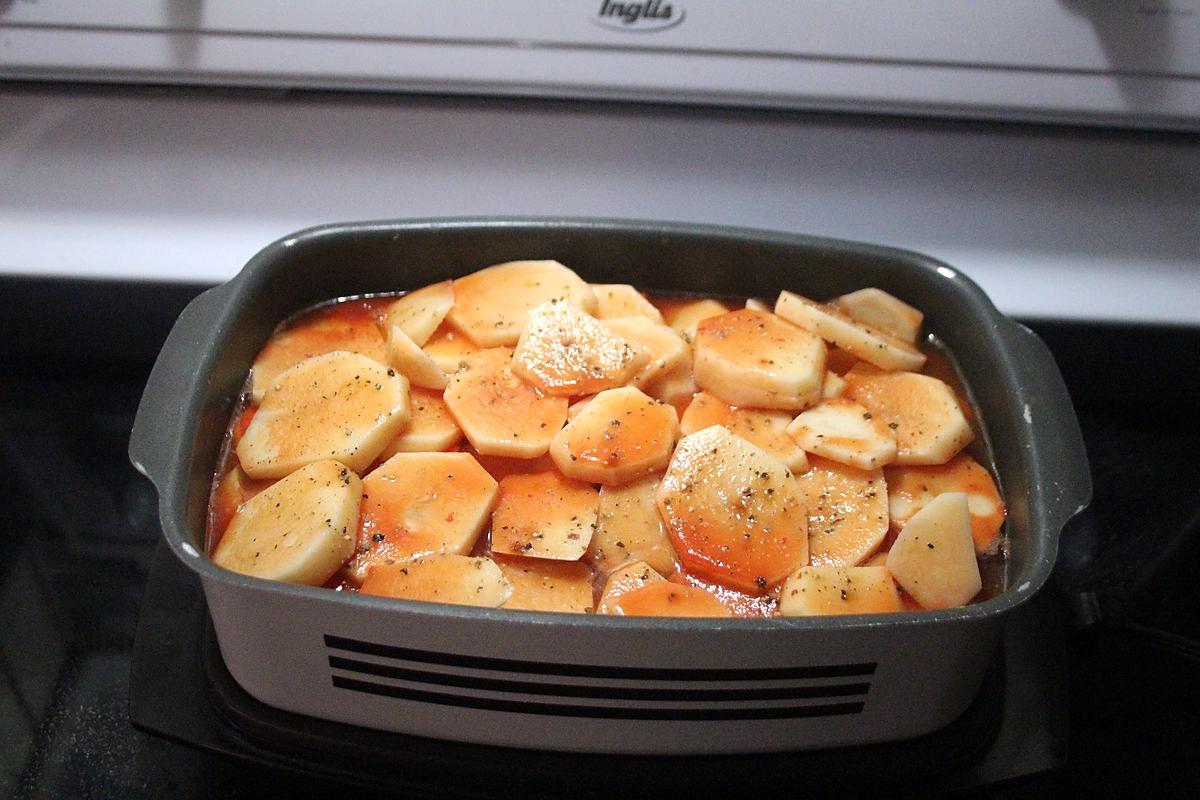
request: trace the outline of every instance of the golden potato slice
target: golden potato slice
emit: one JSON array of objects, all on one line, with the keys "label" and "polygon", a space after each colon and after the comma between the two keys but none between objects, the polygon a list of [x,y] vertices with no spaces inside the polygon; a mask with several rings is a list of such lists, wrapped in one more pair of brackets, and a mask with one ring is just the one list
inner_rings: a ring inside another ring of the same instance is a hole
[{"label": "golden potato slice", "polygon": [[645,562],[660,573],[668,574],[676,570],[676,555],[666,532],[654,498],[661,476],[653,475],[622,486],[602,486],[599,495],[597,526],[588,550],[588,559],[602,572],[608,573],[618,566],[633,560]]},{"label": "golden potato slice", "polygon": [[534,458],[546,453],[554,436],[562,427],[566,419],[568,399],[564,397],[546,397],[516,376],[511,369],[512,351],[506,348],[493,348],[480,351],[463,359],[463,368],[453,375],[443,397],[450,412],[472,445],[482,454],[522,458]]},{"label": "golden potato slice", "polygon": [[893,431],[897,444],[896,464],[907,465],[944,464],[972,440],[974,435],[952,389],[938,378],[911,372],[885,372],[861,362],[846,374],[846,395],[861,404],[879,421],[885,424]]},{"label": "golden potato slice", "polygon": [[311,462],[332,458],[344,463],[357,472],[363,471],[409,422],[410,413],[408,380],[383,364],[356,353],[339,351],[307,359],[279,375],[255,414],[237,447],[238,460],[246,473],[255,478],[281,478]]},{"label": "golden potato slice", "polygon": [[729,617],[732,613],[714,595],[701,588],[666,581],[652,583],[623,593],[610,604],[610,613],[627,616],[687,617]]},{"label": "golden potato slice", "polygon": [[479,351],[479,347],[472,342],[465,336],[446,325],[441,325],[423,346],[423,350],[444,373],[451,375],[458,371],[466,362],[467,357]]},{"label": "golden potato slice", "polygon": [[695,382],[692,367],[692,354],[690,346],[686,356],[675,368],[641,388],[649,396],[669,404],[675,408],[678,414],[682,415],[699,389]]},{"label": "golden potato slice", "polygon": [[610,573],[601,594],[596,612],[603,614],[612,614],[619,613],[615,608],[620,597],[626,593],[654,583],[662,583],[667,580],[644,561],[634,561],[625,564]]},{"label": "golden potato slice", "polygon": [[839,374],[831,370],[827,370],[822,388],[822,399],[828,399],[842,396],[846,388],[846,382]]},{"label": "golden potato slice", "polygon": [[889,529],[888,504],[888,488],[884,472],[878,469],[863,470],[814,456],[811,469],[798,478],[807,500],[809,560],[810,565],[846,567],[860,564],[877,549],[887,536]]},{"label": "golden potato slice", "polygon": [[778,458],[795,473],[802,473],[808,469],[807,453],[787,434],[787,427],[793,418],[788,412],[740,408],[733,406],[706,392],[697,393],[680,420],[680,431],[684,434],[691,434],[713,425],[720,425]]},{"label": "golden potato slice", "polygon": [[781,616],[803,616],[890,613],[904,610],[898,589],[889,571],[884,566],[858,567],[807,566],[801,568],[787,579],[781,594],[779,608]]},{"label": "golden potato slice", "polygon": [[378,565],[373,568],[360,588],[362,594],[431,602],[438,602],[480,607],[498,607],[504,604],[512,594],[512,586],[494,561],[485,557],[472,557],[454,554],[434,554],[412,561]]},{"label": "golden potato slice", "polygon": [[623,385],[640,367],[646,356],[630,342],[609,330],[605,325],[566,302],[549,301],[531,310],[513,356],[512,370],[515,374],[545,394],[567,396],[593,393]]},{"label": "golden potato slice", "polygon": [[388,342],[389,361],[399,372],[407,377],[412,385],[423,388],[440,390],[445,388],[448,382],[448,376],[427,353],[422,350],[399,326],[392,326],[389,331]]},{"label": "golden potato slice", "polygon": [[804,495],[792,473],[779,459],[718,425],[681,438],[655,498],[680,560],[686,571],[751,594],[761,595],[801,565],[808,563],[808,537]]},{"label": "golden potato slice", "polygon": [[679,365],[690,358],[691,352],[689,346],[673,329],[640,316],[606,319],[603,324],[619,336],[638,347],[644,354],[643,365],[629,378],[628,383],[639,388],[643,388],[676,369]]},{"label": "golden potato slice", "polygon": [[549,449],[550,456],[563,474],[575,479],[608,485],[619,485],[664,469],[671,457],[671,452],[678,434],[678,418],[673,407],[649,397],[633,386],[600,392],[555,435]]},{"label": "golden potato slice", "polygon": [[886,564],[899,585],[923,607],[929,609],[943,609],[965,605],[981,590],[982,582],[972,538],[967,494],[959,492],[952,492],[939,495],[908,521],[890,549]]},{"label": "golden potato slice", "polygon": [[256,358],[251,370],[251,394],[254,403],[260,403],[279,375],[289,368],[308,358],[336,351],[356,352],[382,363],[387,362],[387,349],[384,337],[377,324],[364,307],[354,304],[348,304],[319,312],[296,325],[274,334]]},{"label": "golden potato slice", "polygon": [[884,369],[895,370],[917,370],[925,364],[926,356],[912,345],[889,334],[863,325],[835,307],[824,305],[784,290],[776,302],[775,313],[784,319],[823,338],[834,346],[847,351],[859,358]]},{"label": "golden potato slice", "polygon": [[513,588],[512,595],[504,604],[503,608],[566,613],[591,613],[594,607],[592,573],[588,566],[580,562],[549,561],[542,559],[494,555],[494,559]]},{"label": "golden potato slice", "polygon": [[373,565],[388,561],[404,561],[434,553],[469,554],[489,519],[489,515],[498,493],[498,484],[468,453],[398,453],[363,478],[363,498],[357,537],[357,555],[350,572],[358,580],[364,579]]},{"label": "golden potato slice", "polygon": [[990,554],[996,552],[1000,543],[999,533],[1005,520],[1006,510],[995,483],[988,471],[966,453],[960,453],[944,465],[889,467],[885,470],[889,488],[889,507],[892,527],[902,529],[906,522],[938,495],[949,492],[961,492],[967,495],[974,546],[978,554]]},{"label": "golden potato slice", "polygon": [[897,442],[890,429],[859,403],[844,397],[827,399],[798,415],[787,428],[787,432],[805,451],[860,469],[873,469],[890,463],[897,458]]},{"label": "golden potato slice", "polygon": [[597,319],[607,319],[634,316],[643,317],[657,323],[663,323],[663,317],[657,308],[647,300],[645,296],[629,284],[592,284],[597,300],[595,315]]},{"label": "golden potato slice", "polygon": [[437,452],[450,450],[462,439],[463,434],[443,401],[441,392],[413,387],[410,391],[410,404],[411,414],[409,423],[377,457],[384,461],[399,452]]},{"label": "golden potato slice", "polygon": [[447,316],[448,322],[478,345],[486,348],[516,344],[525,327],[529,312],[546,301],[559,300],[569,303],[589,313],[595,310],[597,302],[594,290],[572,271],[555,260],[515,261],[489,267],[454,281],[454,303]]},{"label": "golden potato slice", "polygon": [[731,404],[763,408],[797,410],[813,404],[819,399],[825,373],[825,346],[819,337],[785,322],[772,314],[743,309],[703,320],[697,328],[694,367],[695,380],[700,387]]},{"label": "golden potato slice", "polygon": [[688,344],[694,343],[698,324],[705,319],[721,315],[729,311],[728,307],[717,301],[710,299],[703,299],[680,306],[668,315],[667,322]]},{"label": "golden potato slice", "polygon": [[320,460],[302,467],[245,502],[236,513],[213,552],[213,559],[216,564],[239,573],[276,581],[317,586],[324,584],[353,554],[362,489],[360,480],[349,467],[335,460]]},{"label": "golden potato slice", "polygon": [[833,299],[832,304],[858,322],[868,327],[887,333],[911,344],[915,344],[923,321],[923,313],[888,293],[878,288],[865,288]]},{"label": "golden potato slice", "polygon": [[579,560],[587,549],[596,524],[599,491],[587,484],[572,480],[552,471],[543,473],[507,476],[500,481],[499,496],[492,518],[491,549],[496,553],[564,561]]},{"label": "golden potato slice", "polygon": [[397,326],[418,346],[424,346],[443,321],[454,303],[453,281],[446,280],[406,294],[388,306],[384,323],[386,330]]}]

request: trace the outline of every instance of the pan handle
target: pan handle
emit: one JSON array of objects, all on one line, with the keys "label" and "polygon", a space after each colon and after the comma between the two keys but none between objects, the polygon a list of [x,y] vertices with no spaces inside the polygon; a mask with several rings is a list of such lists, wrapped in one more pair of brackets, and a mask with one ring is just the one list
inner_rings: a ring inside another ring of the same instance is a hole
[{"label": "pan handle", "polygon": [[177,462],[182,445],[181,439],[189,416],[185,411],[187,392],[197,368],[197,354],[205,351],[212,340],[215,325],[231,291],[231,282],[205,291],[187,305],[170,331],[156,360],[140,400],[130,438],[129,455],[133,466],[154,483],[161,493],[169,476],[168,466]]},{"label": "pan handle", "polygon": [[1027,327],[1017,322],[1004,326],[1004,335],[1016,356],[1015,364],[1025,405],[1021,411],[1029,430],[1031,443],[1036,453],[1035,463],[1045,467],[1043,486],[1052,490],[1047,492],[1048,517],[1055,530],[1060,531],[1090,504],[1092,497],[1092,482],[1086,448],[1071,398],[1054,357],[1043,341]]}]

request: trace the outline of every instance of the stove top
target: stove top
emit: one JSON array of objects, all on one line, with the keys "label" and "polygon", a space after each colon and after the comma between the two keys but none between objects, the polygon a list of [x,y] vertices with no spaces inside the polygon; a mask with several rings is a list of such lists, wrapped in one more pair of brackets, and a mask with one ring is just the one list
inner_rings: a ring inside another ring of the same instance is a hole
[{"label": "stove top", "polygon": [[[293,795],[329,794],[356,780],[355,794],[371,796],[399,786],[413,794],[450,796],[627,793],[639,779],[705,796],[736,788],[763,792],[782,781],[853,794],[1031,797],[1069,789],[1101,796],[1200,792],[1193,745],[1200,737],[1200,585],[1192,574],[1200,559],[1200,371],[1200,329],[1033,322],[1056,354],[1074,398],[1091,459],[1096,498],[1089,512],[1066,532],[1053,587],[1010,626],[1002,651],[975,706],[949,730],[898,747],[738,760],[622,759],[534,755],[396,737],[356,740],[355,731],[310,724],[258,706],[228,679],[205,628],[201,594],[158,549],[155,492],[126,461],[128,432],[149,367],[170,324],[199,286],[0,279],[0,325],[0,467],[0,613],[0,789],[17,797],[229,796],[267,785]],[[380,768],[384,749],[397,761]],[[159,736],[135,729],[133,718]]]}]

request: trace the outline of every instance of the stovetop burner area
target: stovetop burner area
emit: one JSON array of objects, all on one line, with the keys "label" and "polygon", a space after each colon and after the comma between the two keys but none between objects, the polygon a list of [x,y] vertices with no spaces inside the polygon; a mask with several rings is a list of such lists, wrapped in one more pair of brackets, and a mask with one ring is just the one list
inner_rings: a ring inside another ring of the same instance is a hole
[{"label": "stovetop burner area", "polygon": [[[336,769],[301,769],[303,748],[320,742],[295,731],[293,756],[281,759],[258,739],[265,718],[223,681],[206,637],[197,587],[180,584],[158,555],[157,494],[129,465],[126,450],[136,406],[154,356],[176,314],[201,287],[0,279],[0,326],[0,470],[0,703],[0,788],[17,797],[230,796],[271,786],[271,793],[308,796],[346,790]],[[1091,509],[1064,533],[1056,577],[1033,623],[1034,640],[1006,638],[1006,657],[1023,641],[1045,656],[1039,669],[1060,674],[1035,683],[1051,695],[1020,697],[1019,673],[1000,663],[987,683],[1002,699],[982,697],[971,732],[982,745],[955,750],[965,762],[1015,763],[1013,753],[995,752],[1015,730],[1047,751],[1039,769],[1064,761],[1054,748],[1066,746],[1066,761],[1050,771],[976,788],[930,777],[937,771],[924,762],[886,794],[922,796],[934,789],[972,797],[1040,797],[1057,790],[1103,796],[1200,792],[1194,745],[1200,734],[1200,586],[1200,415],[1200,330],[1036,321],[1033,326],[1055,352],[1074,399],[1091,460],[1095,492]],[[176,742],[138,730],[130,723],[130,685],[156,666],[133,663],[134,641],[145,591],[155,600],[155,639],[142,653],[200,652],[194,671],[171,684],[196,688],[164,700],[163,717],[177,721]],[[560,775],[539,785],[529,763],[514,764],[514,782],[470,768],[452,769],[456,758],[472,758],[468,748],[412,744],[404,754],[416,775],[447,766],[444,783],[410,782],[410,790],[452,796],[564,793]],[[764,769],[800,790],[805,784],[799,764],[844,771],[857,760],[771,758]],[[600,796],[630,785],[583,773],[576,795]],[[710,770],[693,794],[733,791]],[[200,742],[180,732],[197,718],[211,723]],[[853,796],[854,780],[818,783]],[[385,784],[375,778],[354,794],[373,797]],[[926,747],[909,758],[935,759],[939,751]],[[1065,730],[1055,732],[1058,709],[1065,712]],[[611,758],[611,770],[631,767]]]}]

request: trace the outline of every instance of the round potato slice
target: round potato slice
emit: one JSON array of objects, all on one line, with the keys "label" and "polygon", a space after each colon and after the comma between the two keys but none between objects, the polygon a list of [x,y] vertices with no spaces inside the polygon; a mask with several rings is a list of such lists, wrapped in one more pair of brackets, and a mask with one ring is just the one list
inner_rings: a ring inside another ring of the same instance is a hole
[{"label": "round potato slice", "polygon": [[626,387],[600,392],[563,428],[554,436],[549,452],[556,465],[566,475],[575,479],[608,485],[619,485],[663,469],[668,463],[678,432],[677,415],[673,407],[649,397],[636,388]]},{"label": "round potato slice", "polygon": [[446,280],[406,294],[388,306],[385,323],[386,328],[398,327],[419,346],[424,346],[442,322],[454,303],[453,281]]},{"label": "round potato slice", "polygon": [[693,433],[715,424],[724,426],[732,432],[781,459],[794,473],[801,473],[808,469],[807,453],[787,434],[787,428],[793,419],[790,412],[742,408],[731,405],[704,391],[694,396],[680,420],[680,430],[684,435]]},{"label": "round potato slice", "polygon": [[874,420],[885,424],[894,432],[897,448],[895,463],[901,465],[945,464],[974,438],[974,434],[952,389],[943,381],[927,375],[909,372],[886,372],[861,362],[846,373],[846,395],[865,407],[872,415]]},{"label": "round potato slice", "polygon": [[807,566],[801,568],[787,580],[782,589],[779,608],[782,616],[838,615],[888,613],[904,610],[899,591],[887,568],[883,566],[856,567]]},{"label": "round potato slice", "polygon": [[345,465],[335,460],[321,460],[305,466],[246,501],[236,513],[213,553],[214,563],[236,572],[270,580],[316,586],[324,584],[352,555],[362,492],[360,478]]},{"label": "round potato slice", "polygon": [[860,323],[838,308],[822,304],[784,290],[776,302],[775,313],[787,321],[819,336],[837,347],[848,351],[858,358],[884,369],[895,370],[910,370],[921,369],[927,357],[911,344],[883,331],[874,329]]},{"label": "round potato slice", "polygon": [[630,561],[610,573],[603,588],[596,612],[603,614],[617,614],[617,603],[622,595],[650,584],[666,582],[665,578],[644,561]]},{"label": "round potato slice", "polygon": [[695,380],[701,388],[733,405],[775,409],[799,410],[814,404],[820,397],[825,371],[825,344],[820,338],[769,313],[744,308],[704,320],[697,326],[694,365]]},{"label": "round potato slice", "polygon": [[853,566],[859,564],[878,548],[888,534],[889,527],[888,506],[888,488],[884,474],[880,469],[864,470],[813,456],[811,469],[798,478],[807,498],[810,564],[817,566]]},{"label": "round potato slice", "polygon": [[685,570],[749,594],[761,595],[801,565],[808,563],[808,537],[804,495],[793,474],[780,460],[721,426],[716,425],[681,438],[655,498]]},{"label": "round potato slice", "polygon": [[995,482],[988,471],[966,453],[960,453],[944,465],[893,467],[885,469],[889,490],[889,506],[892,526],[898,530],[910,519],[938,495],[949,492],[961,492],[967,494],[973,540],[978,554],[993,554],[999,546],[1001,528],[1005,520],[1006,510]]},{"label": "round potato slice", "polygon": [[959,492],[940,494],[909,520],[892,545],[885,563],[897,583],[923,607],[929,609],[944,609],[966,605],[982,589],[982,580],[972,538],[967,494]]},{"label": "round potato slice", "polygon": [[237,455],[243,469],[253,478],[281,478],[309,463],[330,458],[341,461],[358,473],[366,469],[410,420],[409,381],[389,367],[360,354],[340,351],[310,358],[284,372],[267,393],[237,447]]},{"label": "round potato slice", "polygon": [[685,586],[668,581],[656,582],[626,592],[614,601],[611,613],[627,616],[686,617],[731,617],[731,611],[712,594],[699,587]]},{"label": "round potato slice", "polygon": [[560,396],[589,394],[623,385],[646,362],[647,354],[600,322],[569,303],[552,300],[531,310],[513,355],[512,366],[514,373],[545,394]]},{"label": "round potato slice", "polygon": [[378,458],[383,461],[400,452],[437,452],[450,450],[461,441],[464,435],[445,405],[441,392],[413,387],[410,391],[410,402],[411,414],[409,423],[402,431],[384,450]]},{"label": "round potato slice", "polygon": [[499,496],[492,518],[491,547],[494,553],[564,561],[577,561],[586,552],[596,525],[598,501],[598,491],[588,484],[568,479],[555,471],[542,473],[509,475],[500,481]]},{"label": "round potato slice", "polygon": [[595,315],[597,319],[607,319],[631,316],[640,316],[661,324],[663,320],[661,312],[630,284],[592,284],[597,298],[597,305]]},{"label": "round potato slice", "polygon": [[524,330],[530,310],[555,298],[570,303],[591,314],[596,308],[597,302],[594,290],[574,272],[557,261],[538,261],[515,261],[489,267],[454,281],[454,303],[447,316],[448,322],[478,345],[485,348],[515,345]]},{"label": "round potato slice", "polygon": [[364,494],[357,537],[359,554],[351,569],[357,580],[365,578],[372,566],[386,560],[400,561],[435,553],[468,554],[486,525],[497,494],[497,483],[468,453],[398,453],[363,478]]},{"label": "round potato slice", "polygon": [[863,406],[847,398],[836,397],[827,399],[798,415],[787,427],[787,434],[806,451],[861,469],[874,469],[895,461],[897,453],[897,442],[890,429]]},{"label": "round potato slice", "polygon": [[300,323],[274,334],[255,359],[251,372],[251,394],[254,402],[258,404],[284,371],[308,358],[336,351],[356,352],[380,362],[387,362],[387,349],[385,339],[368,308],[360,304],[350,303],[323,309]]},{"label": "round potato slice", "polygon": [[446,405],[472,445],[482,454],[520,458],[535,458],[546,453],[555,434],[562,428],[567,416],[568,398],[544,396],[513,373],[511,351],[506,348],[493,348],[481,351],[463,359],[463,368],[453,375],[444,395]]},{"label": "round potato slice", "polygon": [[362,594],[481,607],[498,607],[504,604],[512,594],[512,586],[495,562],[486,557],[472,557],[454,554],[435,554],[411,561],[376,565],[360,588]]}]

